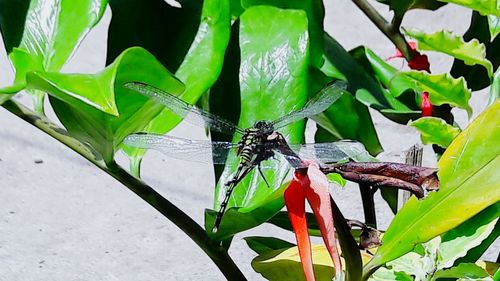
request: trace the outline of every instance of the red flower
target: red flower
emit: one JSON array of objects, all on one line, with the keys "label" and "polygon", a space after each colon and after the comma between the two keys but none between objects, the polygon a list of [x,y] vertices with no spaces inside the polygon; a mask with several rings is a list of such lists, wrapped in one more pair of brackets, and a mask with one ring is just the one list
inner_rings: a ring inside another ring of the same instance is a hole
[{"label": "red flower", "polygon": [[[430,64],[427,56],[416,51],[416,46],[417,46],[416,42],[409,42],[408,44],[413,51],[415,51],[412,59],[408,62],[408,66],[410,69],[417,70],[425,71],[430,73]],[[422,101],[421,106],[422,112],[422,116],[432,116],[432,105],[429,99],[429,92],[422,92]],[[402,58],[404,57],[401,51],[397,49],[395,54],[386,59],[388,60],[396,58]]]},{"label": "red flower", "polygon": [[333,261],[336,273],[342,271],[340,256],[338,250],[333,221],[331,204],[330,203],[330,195],[328,191],[328,180],[324,174],[320,171],[317,164],[311,163],[308,167],[307,172],[295,171],[293,179],[284,194],[285,203],[288,211],[288,215],[292,225],[296,238],[302,267],[307,281],[315,280],[313,266],[310,240],[309,238],[305,210],[305,199],[307,199],[312,209],[318,223],[323,240]]}]

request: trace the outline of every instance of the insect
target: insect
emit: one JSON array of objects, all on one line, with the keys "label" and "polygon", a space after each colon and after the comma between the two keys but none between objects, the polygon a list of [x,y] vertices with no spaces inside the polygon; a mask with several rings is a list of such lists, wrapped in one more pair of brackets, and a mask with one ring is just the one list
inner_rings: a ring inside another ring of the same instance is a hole
[{"label": "insect", "polygon": [[345,150],[352,150],[353,142],[343,142],[310,144],[288,145],[283,135],[276,130],[302,119],[321,113],[342,96],[346,88],[346,84],[340,81],[328,85],[306,103],[304,107],[272,121],[261,120],[254,123],[252,127],[244,129],[238,127],[231,122],[187,103],[182,100],[159,89],[141,82],[130,82],[123,85],[127,88],[142,94],[162,104],[174,113],[191,123],[202,126],[206,126],[215,131],[232,135],[236,133],[241,135],[241,140],[237,143],[188,140],[174,137],[151,134],[138,133],[127,136],[124,141],[126,145],[147,149],[155,149],[175,158],[196,160],[199,156],[212,153],[213,164],[221,164],[225,162],[228,151],[235,149],[240,161],[236,171],[230,180],[225,183],[226,193],[215,220],[213,232],[217,231],[233,190],[238,183],[251,171],[256,167],[266,184],[268,184],[261,170],[261,163],[265,160],[272,158],[278,152],[285,157],[292,167],[297,168],[303,167],[302,158],[295,152],[300,150],[304,153],[310,155],[324,162],[335,162],[349,158]]}]

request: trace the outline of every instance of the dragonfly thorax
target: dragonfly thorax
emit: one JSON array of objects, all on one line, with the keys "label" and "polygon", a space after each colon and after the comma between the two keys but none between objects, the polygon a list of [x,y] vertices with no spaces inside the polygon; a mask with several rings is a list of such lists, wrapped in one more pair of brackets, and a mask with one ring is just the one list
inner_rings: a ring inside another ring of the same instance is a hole
[{"label": "dragonfly thorax", "polygon": [[258,121],[254,124],[253,128],[257,129],[258,132],[265,136],[267,136],[273,133],[274,131],[274,127],[272,123],[268,121],[264,121]]}]

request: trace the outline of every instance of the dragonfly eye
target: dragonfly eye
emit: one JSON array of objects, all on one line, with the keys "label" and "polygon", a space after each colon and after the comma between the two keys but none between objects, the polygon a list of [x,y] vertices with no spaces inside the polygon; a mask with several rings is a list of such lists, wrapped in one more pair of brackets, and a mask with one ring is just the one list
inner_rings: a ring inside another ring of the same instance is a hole
[{"label": "dragonfly eye", "polygon": [[254,127],[260,130],[260,131],[265,133],[270,134],[274,131],[273,125],[269,122],[265,121],[257,121],[254,125]]}]

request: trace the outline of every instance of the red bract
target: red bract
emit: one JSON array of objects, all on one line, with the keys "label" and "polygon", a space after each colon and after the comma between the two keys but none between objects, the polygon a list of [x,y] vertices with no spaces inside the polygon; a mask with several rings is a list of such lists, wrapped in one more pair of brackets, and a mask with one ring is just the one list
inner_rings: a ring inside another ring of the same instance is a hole
[{"label": "red bract", "polygon": [[[430,64],[427,56],[416,51],[416,46],[417,46],[416,42],[409,42],[408,44],[413,51],[415,51],[412,59],[408,63],[408,68],[415,70],[425,71],[430,73]],[[422,116],[432,116],[432,105],[429,99],[429,92],[422,92],[422,102],[421,106],[422,112]],[[397,49],[395,54],[386,59],[388,60],[396,58],[402,58],[404,57],[401,51]]]},{"label": "red bract", "polygon": [[342,271],[340,256],[338,250],[333,222],[332,211],[328,189],[328,180],[324,174],[320,171],[318,165],[314,164],[310,164],[306,173],[295,171],[294,177],[284,194],[285,203],[287,208],[289,217],[295,234],[303,271],[307,281],[315,280],[313,266],[310,240],[309,238],[305,210],[305,198],[309,202],[318,223],[323,240],[333,261],[336,272]]},{"label": "red bract", "polygon": [[429,98],[429,93],[427,92],[423,92],[422,97],[422,102],[421,106],[422,110],[422,116],[424,117],[428,116],[432,116],[432,105]]}]

